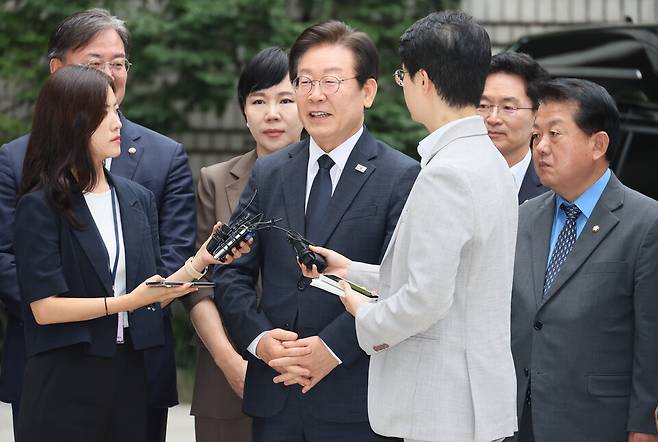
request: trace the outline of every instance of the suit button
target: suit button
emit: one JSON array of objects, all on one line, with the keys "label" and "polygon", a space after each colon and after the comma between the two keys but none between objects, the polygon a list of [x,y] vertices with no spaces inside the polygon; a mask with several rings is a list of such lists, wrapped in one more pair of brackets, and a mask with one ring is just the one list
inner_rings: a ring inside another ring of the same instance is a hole
[{"label": "suit button", "polygon": [[297,287],[299,291],[301,291],[305,290],[306,286],[305,282],[302,277],[298,280]]},{"label": "suit button", "polygon": [[524,368],[523,370],[525,377],[528,377],[529,376],[529,372],[528,368]]},{"label": "suit button", "polygon": [[543,327],[543,323],[540,321],[535,321],[534,324],[534,329],[538,331],[542,329]]},{"label": "suit button", "polygon": [[290,330],[290,324],[288,323],[284,323],[284,329],[286,330]]}]

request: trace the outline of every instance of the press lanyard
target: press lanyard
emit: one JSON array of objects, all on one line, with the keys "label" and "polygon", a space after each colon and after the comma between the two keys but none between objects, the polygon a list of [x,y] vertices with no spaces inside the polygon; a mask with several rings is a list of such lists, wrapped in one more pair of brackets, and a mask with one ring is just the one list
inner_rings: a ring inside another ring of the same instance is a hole
[{"label": "press lanyard", "polygon": [[120,256],[120,244],[118,226],[118,222],[116,206],[116,195],[115,191],[114,186],[110,186],[111,191],[111,195],[112,209],[114,229],[115,239],[115,257],[113,266],[111,270],[112,276],[113,292],[114,290],[114,286],[116,282],[116,278],[118,267],[119,260]]},{"label": "press lanyard", "polygon": [[[120,253],[120,246],[118,226],[118,221],[116,205],[116,195],[114,186],[110,186],[113,218],[115,238],[115,248],[116,252],[113,266],[111,270],[112,274],[112,290],[114,293],[114,287],[116,283],[116,278]],[[124,330],[123,313],[118,311],[117,336],[117,343],[124,344]]]}]

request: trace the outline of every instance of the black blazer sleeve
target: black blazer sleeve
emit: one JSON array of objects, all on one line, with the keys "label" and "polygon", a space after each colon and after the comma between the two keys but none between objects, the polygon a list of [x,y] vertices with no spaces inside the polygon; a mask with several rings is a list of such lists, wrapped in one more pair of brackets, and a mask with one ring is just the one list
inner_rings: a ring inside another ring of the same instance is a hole
[{"label": "black blazer sleeve", "polygon": [[[246,355],[247,348],[258,335],[273,328],[272,324],[263,311],[257,308],[256,284],[261,264],[261,253],[257,231],[251,246],[251,252],[243,256],[229,265],[225,266],[221,265],[216,267],[213,277],[216,284],[214,300],[219,310],[225,318],[232,338],[241,352]],[[231,220],[231,224],[247,205],[258,188],[260,162],[256,161],[252,174],[246,187],[241,196],[240,203]],[[259,204],[259,195],[257,194],[249,209],[250,213],[260,213]]]},{"label": "black blazer sleeve", "polygon": [[24,301],[28,304],[34,301],[55,295],[66,293],[69,291],[64,275],[60,253],[59,236],[59,217],[53,211],[41,192],[34,192],[26,195],[20,200],[16,210],[15,235],[15,249],[19,284]]}]

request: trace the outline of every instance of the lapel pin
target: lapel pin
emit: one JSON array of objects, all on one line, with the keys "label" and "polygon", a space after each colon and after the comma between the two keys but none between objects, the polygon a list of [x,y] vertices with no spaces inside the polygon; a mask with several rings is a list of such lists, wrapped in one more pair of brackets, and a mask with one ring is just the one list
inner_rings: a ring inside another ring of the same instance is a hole
[{"label": "lapel pin", "polygon": [[595,233],[599,231],[600,229],[599,225],[595,225],[592,227],[592,231]]},{"label": "lapel pin", "polygon": [[130,155],[134,155],[137,151],[137,149],[133,146],[128,149],[128,154]]},{"label": "lapel pin", "polygon": [[356,165],[355,170],[361,173],[364,173],[367,169],[367,167],[362,165],[363,164],[357,164],[357,167]]}]

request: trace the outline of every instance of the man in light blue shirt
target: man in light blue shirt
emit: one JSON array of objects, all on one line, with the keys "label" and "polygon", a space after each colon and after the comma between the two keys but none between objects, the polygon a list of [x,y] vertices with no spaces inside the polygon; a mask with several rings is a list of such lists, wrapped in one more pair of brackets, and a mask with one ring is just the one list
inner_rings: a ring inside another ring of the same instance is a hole
[{"label": "man in light blue shirt", "polygon": [[512,440],[522,442],[585,441],[610,442],[643,442],[658,441],[653,415],[658,399],[658,346],[658,203],[623,185],[609,169],[609,159],[614,157],[619,140],[619,115],[612,97],[600,86],[584,80],[556,79],[533,87],[532,93],[541,101],[533,128],[533,160],[540,182],[552,190],[521,205],[520,211],[512,297],[512,349],[517,377],[519,432]]}]

